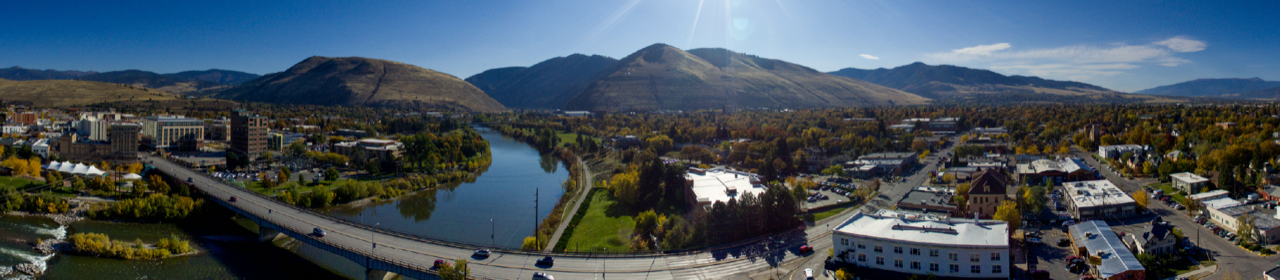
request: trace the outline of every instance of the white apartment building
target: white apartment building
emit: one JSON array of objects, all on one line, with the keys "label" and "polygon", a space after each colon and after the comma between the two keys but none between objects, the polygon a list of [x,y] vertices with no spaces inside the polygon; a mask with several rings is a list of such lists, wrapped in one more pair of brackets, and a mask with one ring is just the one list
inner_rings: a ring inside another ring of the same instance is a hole
[{"label": "white apartment building", "polygon": [[107,128],[109,124],[106,120],[95,118],[97,117],[88,117],[80,120],[77,124],[76,131],[84,138],[86,138],[90,141],[107,141],[108,137]]},{"label": "white apartment building", "polygon": [[1008,278],[1010,274],[1010,244],[1008,236],[1008,226],[1004,221],[963,219],[928,220],[866,214],[859,213],[844,222],[833,230],[832,235],[836,259],[862,267],[922,275],[931,274],[943,277],[982,278]]}]

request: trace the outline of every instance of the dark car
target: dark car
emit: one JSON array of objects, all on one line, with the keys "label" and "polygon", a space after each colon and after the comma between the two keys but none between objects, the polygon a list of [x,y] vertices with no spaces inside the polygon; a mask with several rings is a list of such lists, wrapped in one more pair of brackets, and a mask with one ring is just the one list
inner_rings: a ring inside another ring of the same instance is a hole
[{"label": "dark car", "polygon": [[187,182],[189,183],[193,183],[193,178],[189,177],[188,176]]},{"label": "dark car", "polygon": [[327,234],[326,233],[323,229],[317,227],[313,229],[313,235],[317,236],[318,237],[323,237]]},{"label": "dark car", "polygon": [[553,258],[549,256],[545,256],[545,257],[538,260],[537,260],[536,264],[541,265],[545,265],[549,266],[554,264],[554,258]]},{"label": "dark car", "polygon": [[1057,242],[1058,246],[1063,247],[1070,245],[1070,240],[1066,238],[1062,238]]},{"label": "dark car", "polygon": [[229,198],[229,202],[237,202],[237,198],[234,196],[232,196]]}]

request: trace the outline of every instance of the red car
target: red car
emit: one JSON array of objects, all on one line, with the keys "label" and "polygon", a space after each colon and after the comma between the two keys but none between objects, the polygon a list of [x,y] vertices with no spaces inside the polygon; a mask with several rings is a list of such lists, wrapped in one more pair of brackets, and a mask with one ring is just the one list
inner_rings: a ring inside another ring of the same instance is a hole
[{"label": "red car", "polygon": [[799,252],[802,254],[806,253],[810,253],[814,250],[812,246],[808,245],[804,245],[800,247]]},{"label": "red car", "polygon": [[438,259],[434,261],[434,263],[433,267],[439,268],[440,267],[447,265],[447,263],[445,260],[441,259]]}]

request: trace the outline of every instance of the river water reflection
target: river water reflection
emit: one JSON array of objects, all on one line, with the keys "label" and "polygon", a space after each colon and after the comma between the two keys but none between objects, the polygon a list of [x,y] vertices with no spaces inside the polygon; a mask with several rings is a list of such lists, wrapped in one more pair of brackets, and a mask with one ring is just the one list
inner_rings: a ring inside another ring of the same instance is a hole
[{"label": "river water reflection", "polygon": [[[325,210],[330,214],[346,220],[403,232],[458,242],[487,245],[491,243],[491,229],[494,233],[492,241],[498,247],[519,248],[524,237],[531,235],[535,227],[535,218],[540,220],[550,213],[555,203],[564,193],[561,185],[568,177],[568,173],[560,161],[549,155],[542,155],[530,145],[502,136],[499,132],[478,127],[478,132],[489,142],[492,155],[492,165],[473,182],[454,184],[434,190],[423,191],[394,200],[356,207],[340,206]],[[538,195],[538,212],[534,213],[535,189]]]}]

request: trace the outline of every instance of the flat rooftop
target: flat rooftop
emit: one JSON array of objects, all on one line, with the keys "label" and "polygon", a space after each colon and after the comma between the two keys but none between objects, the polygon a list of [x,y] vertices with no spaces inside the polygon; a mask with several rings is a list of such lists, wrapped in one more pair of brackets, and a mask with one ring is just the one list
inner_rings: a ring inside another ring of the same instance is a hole
[{"label": "flat rooftop", "polygon": [[1225,197],[1221,197],[1223,198],[1219,198],[1202,201],[1202,203],[1206,209],[1221,209],[1239,206],[1243,204],[1241,202]]},{"label": "flat rooftop", "polygon": [[961,246],[991,248],[1008,248],[1009,242],[1007,231],[1008,226],[1004,221],[963,219],[936,220],[908,219],[890,216],[882,216],[871,214],[858,213],[837,227],[832,231],[849,235],[922,244],[929,244],[945,246]]},{"label": "flat rooftop", "polygon": [[1184,182],[1191,183],[1198,183],[1207,182],[1209,179],[1187,172],[1171,174],[1169,176],[1174,179]]},{"label": "flat rooftop", "polygon": [[759,180],[754,178],[756,175],[750,173],[720,169],[716,169],[706,170],[700,173],[691,169],[686,174],[686,179],[692,181],[692,189],[696,197],[697,203],[708,205],[713,204],[717,201],[728,202],[729,198],[734,198],[748,192],[758,197],[767,189]]},{"label": "flat rooftop", "polygon": [[1067,182],[1063,183],[1065,192],[1077,207],[1091,207],[1109,205],[1134,204],[1135,200],[1108,180],[1096,180],[1090,181]]},{"label": "flat rooftop", "polygon": [[1201,193],[1193,194],[1187,197],[1193,200],[1203,200],[1209,198],[1227,197],[1229,193],[1225,190],[1215,190],[1213,191],[1203,192]]}]

